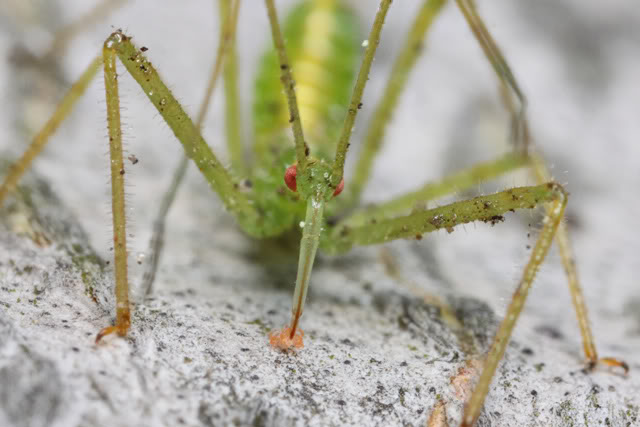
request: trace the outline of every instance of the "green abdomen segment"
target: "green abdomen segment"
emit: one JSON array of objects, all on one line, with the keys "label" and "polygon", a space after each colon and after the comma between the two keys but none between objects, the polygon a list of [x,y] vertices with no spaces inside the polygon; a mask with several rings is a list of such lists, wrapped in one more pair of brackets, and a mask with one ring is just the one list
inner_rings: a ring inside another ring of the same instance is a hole
[{"label": "green abdomen segment", "polygon": [[[292,71],[296,84],[296,94],[305,136],[314,156],[332,158],[339,130],[346,111],[356,68],[359,49],[357,21],[353,13],[337,0],[314,0],[301,3],[288,16],[284,25],[284,33]],[[262,59],[256,81],[256,90],[254,106],[255,150],[257,156],[269,161],[272,156],[282,150],[283,134],[289,135],[289,114],[280,78],[280,71],[275,51],[271,48]]]}]

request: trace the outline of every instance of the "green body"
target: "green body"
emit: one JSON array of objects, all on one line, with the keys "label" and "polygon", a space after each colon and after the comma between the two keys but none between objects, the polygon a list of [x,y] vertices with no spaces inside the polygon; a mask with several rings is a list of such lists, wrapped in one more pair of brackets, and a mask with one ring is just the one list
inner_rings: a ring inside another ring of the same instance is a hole
[{"label": "green body", "polygon": [[[300,115],[305,131],[305,140],[313,157],[309,162],[330,161],[334,154],[340,129],[347,107],[360,55],[358,28],[356,16],[340,2],[331,0],[317,0],[300,3],[290,12],[283,26],[291,68],[295,81]],[[262,57],[256,78],[253,111],[254,134],[253,165],[251,176],[252,190],[256,205],[263,211],[275,235],[297,225],[305,216],[306,201],[300,195],[289,190],[283,180],[286,168],[296,162],[295,151],[292,141],[289,111],[282,86],[280,64],[275,50],[272,46]]]}]

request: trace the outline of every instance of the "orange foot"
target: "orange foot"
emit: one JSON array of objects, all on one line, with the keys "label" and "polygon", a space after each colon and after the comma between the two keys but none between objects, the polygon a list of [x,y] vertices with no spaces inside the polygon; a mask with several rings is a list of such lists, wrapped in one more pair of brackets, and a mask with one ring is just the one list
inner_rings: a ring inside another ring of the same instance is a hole
[{"label": "orange foot", "polygon": [[127,332],[129,328],[129,323],[124,324],[106,327],[99,331],[96,337],[95,342],[97,345],[101,341],[103,337],[115,333],[119,336],[122,337],[126,336]]},{"label": "orange foot", "polygon": [[600,364],[606,365],[610,368],[620,368],[624,371],[624,375],[627,375],[630,369],[627,363],[624,361],[608,357],[604,357],[606,358],[601,358],[594,362],[590,361],[587,367],[590,370],[594,370],[597,365]]},{"label": "orange foot", "polygon": [[303,340],[304,332],[298,328],[292,338],[291,335],[292,327],[287,326],[282,329],[273,331],[269,334],[269,341],[272,347],[285,351],[291,349],[300,349],[304,347]]}]

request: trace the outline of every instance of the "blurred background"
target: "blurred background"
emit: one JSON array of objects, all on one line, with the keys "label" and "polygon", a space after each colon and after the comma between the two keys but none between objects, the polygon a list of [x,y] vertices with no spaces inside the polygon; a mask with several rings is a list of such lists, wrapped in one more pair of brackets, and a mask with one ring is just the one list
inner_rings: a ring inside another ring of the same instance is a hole
[{"label": "blurred background", "polygon": [[[634,1],[616,0],[608,2],[499,0],[479,2],[479,11],[505,55],[529,101],[529,117],[534,140],[546,158],[556,179],[572,193],[566,215],[600,353],[624,358],[634,368],[640,367],[640,295],[637,261],[640,250],[640,165],[640,84],[640,10]],[[105,37],[120,27],[140,46],[147,46],[147,54],[188,112],[195,117],[213,61],[219,30],[216,4],[209,0],[174,2],[152,0],[120,1],[115,9],[71,40],[62,53],[47,56],[56,32],[86,15],[98,2],[84,0],[3,0],[0,4],[0,98],[5,103],[0,116],[0,149],[3,157],[16,158],[51,113],[57,101],[100,50]],[[455,5],[450,3],[435,23],[394,118],[365,197],[367,204],[384,200],[477,162],[492,159],[507,149],[507,117],[500,104],[495,76]],[[451,234],[435,233],[418,242],[404,240],[386,246],[407,278],[435,294],[470,295],[481,299],[502,315],[525,263],[539,218],[529,212],[507,216],[506,222],[495,227],[471,224]],[[100,76],[33,165],[78,217],[98,254],[110,259],[110,208],[104,86]],[[192,170],[168,221],[167,244],[157,286],[195,286],[182,283],[176,274],[203,259],[213,272],[243,266],[230,273],[247,280],[260,274],[249,253],[253,243],[228,226],[230,222],[202,178]],[[121,90],[125,139],[130,152],[140,160],[135,167],[127,163],[131,256],[142,256],[146,251],[154,217],[182,148],[134,82],[124,75]],[[522,338],[552,329],[566,338],[557,345],[580,361],[580,339],[561,265],[554,249],[541,272],[515,335]],[[354,160],[370,114],[385,83],[389,70],[420,1],[393,2],[355,130],[350,161]],[[256,63],[271,41],[263,3],[251,0],[243,2],[237,36],[246,141],[251,137],[250,107]],[[207,142],[225,159],[221,90],[203,130]],[[534,182],[526,173],[516,173],[477,189],[483,193]],[[377,8],[374,2],[351,1],[360,17],[363,40]],[[371,260],[355,275],[376,272],[380,248],[358,249],[350,257]],[[352,294],[356,299],[361,289],[328,282],[311,290],[311,304],[318,293]],[[329,259],[320,264],[317,277],[334,277],[343,267]],[[138,283],[142,271],[132,262],[132,282]],[[282,14],[296,2],[276,1]]]}]

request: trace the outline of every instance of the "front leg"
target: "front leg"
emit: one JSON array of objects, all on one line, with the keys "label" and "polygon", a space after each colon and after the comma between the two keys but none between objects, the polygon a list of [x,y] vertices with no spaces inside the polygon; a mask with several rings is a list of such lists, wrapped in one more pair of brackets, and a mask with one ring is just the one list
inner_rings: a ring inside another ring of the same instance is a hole
[{"label": "front leg", "polygon": [[74,106],[103,63],[104,70],[111,165],[112,197],[115,267],[116,325],[101,329],[95,341],[115,332],[121,336],[126,335],[130,325],[129,291],[127,273],[126,222],[125,211],[124,184],[125,171],[122,152],[122,138],[118,89],[118,75],[116,69],[116,57],[122,62],[129,73],[137,82],[182,144],[188,157],[194,161],[214,191],[219,195],[228,211],[234,215],[240,225],[247,233],[256,237],[273,234],[273,229],[263,225],[261,215],[251,202],[249,194],[241,191],[227,170],[219,161],[202,137],[199,130],[160,78],[155,69],[140,50],[136,49],[128,36],[117,30],[104,43],[102,55],[94,60],[62,101],[52,117],[34,139],[25,153],[10,169],[9,173],[0,185],[0,204],[7,194],[12,191],[24,172]]},{"label": "front leg", "polygon": [[142,53],[132,44],[131,39],[120,31],[115,31],[104,43],[103,56],[111,164],[112,200],[115,263],[116,324],[101,330],[96,339],[96,343],[106,335],[115,332],[122,336],[126,334],[130,324],[129,291],[127,271],[126,223],[124,193],[124,178],[125,172],[122,153],[122,138],[118,89],[118,76],[116,70],[116,58],[120,59],[129,73],[137,82],[177,137],[184,147],[186,155],[194,161],[213,189],[218,193],[227,209],[234,214],[239,223],[250,234],[259,234],[265,231],[258,228],[259,215],[246,194],[239,191],[227,170],[220,162],[202,137],[198,128],[184,111],[171,92],[161,80],[155,69]]},{"label": "front leg", "polygon": [[122,137],[120,115],[120,110],[116,69],[116,55],[107,42],[103,48],[104,78],[106,94],[107,118],[109,138],[112,199],[112,213],[115,275],[116,319],[115,325],[104,328],[96,335],[96,343],[100,341],[104,336],[115,332],[120,336],[125,336],[130,326],[130,313],[128,275],[128,254],[126,242],[126,222],[124,192],[124,178],[125,172],[122,151]]}]

